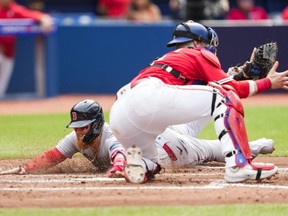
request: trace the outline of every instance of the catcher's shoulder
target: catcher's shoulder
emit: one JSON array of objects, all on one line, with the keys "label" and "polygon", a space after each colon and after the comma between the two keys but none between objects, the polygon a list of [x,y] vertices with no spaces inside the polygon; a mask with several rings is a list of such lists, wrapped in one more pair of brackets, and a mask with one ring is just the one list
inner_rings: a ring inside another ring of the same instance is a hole
[{"label": "catcher's shoulder", "polygon": [[201,49],[200,52],[204,58],[214,65],[215,66],[219,68],[221,68],[221,64],[217,56],[213,53],[212,52],[205,49]]}]

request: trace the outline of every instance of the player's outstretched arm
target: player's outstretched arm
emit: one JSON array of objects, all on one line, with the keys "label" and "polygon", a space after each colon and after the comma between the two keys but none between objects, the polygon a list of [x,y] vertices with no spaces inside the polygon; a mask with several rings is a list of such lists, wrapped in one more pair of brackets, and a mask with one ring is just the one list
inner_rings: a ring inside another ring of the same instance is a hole
[{"label": "player's outstretched arm", "polygon": [[27,164],[19,166],[20,167],[9,169],[11,170],[0,171],[0,175],[19,174],[21,175],[29,173],[34,173],[43,171],[46,169],[56,165],[64,161],[66,158],[55,146],[54,148],[45,152],[41,155],[28,162]]},{"label": "player's outstretched arm", "polygon": [[126,164],[126,159],[123,153],[117,153],[113,160],[112,164],[112,168],[107,172],[107,176],[111,178],[124,177],[124,168]]},{"label": "player's outstretched arm", "polygon": [[265,78],[275,63],[277,58],[278,50],[278,46],[276,42],[270,42],[272,43],[267,43],[253,49],[249,61],[245,62],[245,64],[241,66],[240,67],[236,66],[229,68],[227,73],[229,76],[233,76],[234,79],[239,81],[240,80],[247,80],[251,79],[255,80],[263,78]]},{"label": "player's outstretched arm", "polygon": [[0,171],[0,175],[6,175],[17,174],[21,175],[26,174],[26,172],[24,168],[22,168],[24,167],[20,165],[19,167],[13,168],[8,170],[2,171]]},{"label": "player's outstretched arm", "polygon": [[42,15],[40,19],[40,23],[41,27],[46,34],[47,34],[53,31],[54,25],[55,25],[51,16],[46,14]]}]

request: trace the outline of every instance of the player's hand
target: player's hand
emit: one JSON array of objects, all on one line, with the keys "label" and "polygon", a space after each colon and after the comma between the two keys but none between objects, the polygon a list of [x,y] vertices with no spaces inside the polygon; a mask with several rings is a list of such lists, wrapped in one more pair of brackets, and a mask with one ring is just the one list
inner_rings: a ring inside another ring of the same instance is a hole
[{"label": "player's hand", "polygon": [[24,167],[20,166],[19,167],[10,169],[9,170],[1,171],[0,170],[0,175],[8,175],[15,174],[22,175],[26,174],[26,169],[25,171]]},{"label": "player's hand", "polygon": [[257,48],[253,48],[253,50],[251,54],[250,59],[249,61],[245,62],[245,64],[241,66],[238,66],[230,67],[227,72],[227,75],[234,77],[232,78],[238,81],[242,80],[246,80],[253,79],[259,72],[256,67],[252,65],[253,60],[255,55],[256,49]]},{"label": "player's hand", "polygon": [[230,67],[227,72],[227,75],[231,76],[235,76],[236,75],[243,70],[241,68],[237,66],[232,66],[234,67]]},{"label": "player's hand", "polygon": [[40,20],[40,23],[41,27],[46,34],[47,34],[53,31],[54,27],[54,25],[55,25],[53,20],[51,16],[47,15],[43,15]]},{"label": "player's hand", "polygon": [[278,89],[282,88],[286,90],[288,90],[288,70],[286,70],[282,72],[277,72],[276,69],[278,68],[279,64],[279,63],[277,60],[269,72],[267,76],[267,78],[269,78],[271,82],[271,89]]},{"label": "player's hand", "polygon": [[251,79],[258,79],[258,78],[261,73],[260,68],[254,64],[254,63],[250,61],[250,62],[247,61],[243,66],[242,68],[244,77]]},{"label": "player's hand", "polygon": [[250,57],[250,62],[253,62],[255,54],[255,53],[257,49],[258,48],[254,47]]},{"label": "player's hand", "polygon": [[114,159],[112,168],[107,172],[107,176],[111,178],[124,177],[124,168],[126,164],[126,160],[124,156],[124,155],[119,153],[119,154],[116,155]]}]

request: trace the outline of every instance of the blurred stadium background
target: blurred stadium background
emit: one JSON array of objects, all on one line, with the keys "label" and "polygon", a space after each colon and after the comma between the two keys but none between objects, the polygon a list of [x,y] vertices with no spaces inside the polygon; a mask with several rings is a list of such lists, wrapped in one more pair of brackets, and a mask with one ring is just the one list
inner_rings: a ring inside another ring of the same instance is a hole
[{"label": "blurred stadium background", "polygon": [[[18,36],[16,59],[14,70],[8,90],[8,98],[21,97],[49,97],[61,94],[79,93],[88,94],[114,94],[118,88],[131,80],[138,72],[155,58],[168,51],[166,44],[171,38],[171,33],[178,20],[173,19],[168,6],[168,0],[153,0],[160,8],[164,18],[161,22],[153,23],[143,23],[124,20],[113,20],[101,19],[97,14],[95,8],[98,0],[45,0],[45,6],[44,11],[50,13],[56,20],[58,27],[57,31],[48,37],[39,37],[23,35]],[[288,48],[287,41],[288,23],[281,21],[280,14],[284,7],[288,5],[287,0],[257,0],[256,4],[265,8],[272,19],[264,21],[249,21],[237,22],[222,20],[206,20],[202,23],[211,26],[216,30],[220,38],[218,53],[222,66],[226,70],[231,66],[243,63],[248,59],[253,48],[267,42],[276,41],[279,46],[279,57],[280,65],[279,70],[287,69],[286,57]],[[43,71],[40,81],[36,74],[39,67],[35,61],[42,61]],[[39,50],[36,46],[43,46],[43,59],[39,58]],[[16,0],[23,5],[27,5],[28,0]],[[235,0],[229,2],[232,8],[235,4]]]}]

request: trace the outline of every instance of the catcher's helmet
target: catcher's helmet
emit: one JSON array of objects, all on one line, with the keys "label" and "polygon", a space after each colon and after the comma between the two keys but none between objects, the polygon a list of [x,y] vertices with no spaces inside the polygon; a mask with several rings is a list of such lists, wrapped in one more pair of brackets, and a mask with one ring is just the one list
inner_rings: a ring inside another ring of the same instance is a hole
[{"label": "catcher's helmet", "polygon": [[87,144],[91,143],[92,141],[100,135],[104,121],[104,116],[102,107],[96,102],[97,101],[87,99],[79,102],[73,106],[70,112],[71,122],[65,127],[70,128],[79,128],[84,127],[90,124],[91,124],[91,128],[88,132],[83,138],[83,142]]},{"label": "catcher's helmet", "polygon": [[218,46],[219,42],[218,36],[214,29],[210,28],[212,27],[207,27],[199,23],[189,20],[189,21],[181,23],[177,25],[173,32],[173,38],[167,45],[167,47],[172,47],[182,43],[195,40],[203,42],[207,44],[206,48],[214,53],[216,53],[216,47]]}]

